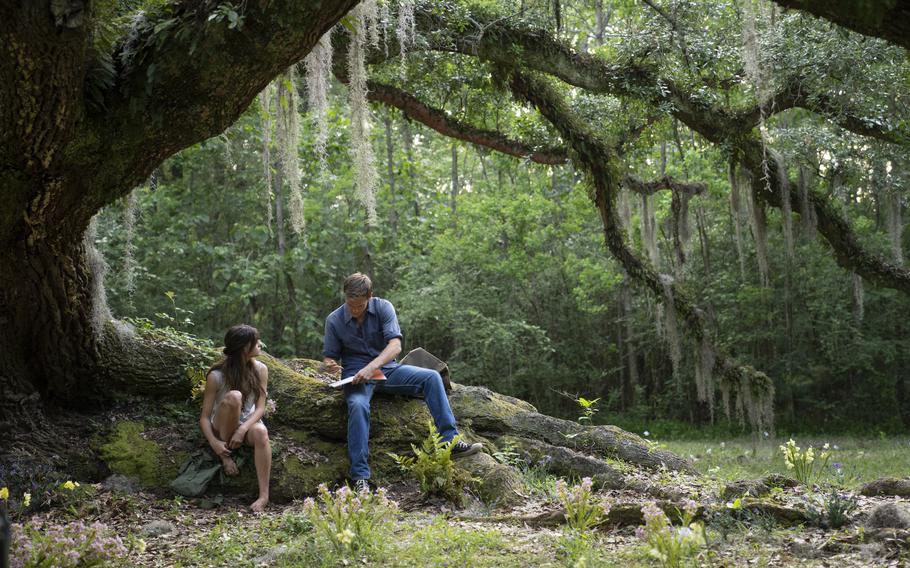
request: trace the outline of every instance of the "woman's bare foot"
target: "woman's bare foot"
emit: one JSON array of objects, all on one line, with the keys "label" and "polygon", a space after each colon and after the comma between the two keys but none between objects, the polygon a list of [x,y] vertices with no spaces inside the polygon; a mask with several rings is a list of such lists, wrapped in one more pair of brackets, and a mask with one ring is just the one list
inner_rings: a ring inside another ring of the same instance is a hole
[{"label": "woman's bare foot", "polygon": [[267,507],[268,503],[268,497],[261,497],[252,503],[250,507],[253,512],[262,512]]},{"label": "woman's bare foot", "polygon": [[222,457],[221,460],[223,465],[224,473],[229,476],[235,476],[239,474],[239,470],[233,458],[229,457]]}]

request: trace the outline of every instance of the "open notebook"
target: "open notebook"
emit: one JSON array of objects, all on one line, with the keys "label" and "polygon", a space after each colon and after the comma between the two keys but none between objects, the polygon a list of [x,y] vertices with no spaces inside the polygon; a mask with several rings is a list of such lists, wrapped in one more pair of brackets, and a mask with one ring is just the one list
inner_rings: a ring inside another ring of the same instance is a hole
[{"label": "open notebook", "polygon": [[[354,377],[351,376],[346,378],[330,383],[330,386],[334,388],[339,388],[352,382]],[[370,379],[374,381],[382,381],[386,380],[386,376],[382,373],[381,369],[377,369],[373,374]]]}]

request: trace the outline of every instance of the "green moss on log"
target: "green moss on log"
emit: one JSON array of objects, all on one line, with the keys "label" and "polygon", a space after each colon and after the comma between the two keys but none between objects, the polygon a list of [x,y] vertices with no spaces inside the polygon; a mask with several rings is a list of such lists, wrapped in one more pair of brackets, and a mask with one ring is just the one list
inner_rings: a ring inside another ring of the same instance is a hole
[{"label": "green moss on log", "polygon": [[143,486],[149,487],[165,485],[175,477],[179,466],[185,458],[185,454],[171,456],[165,459],[162,449],[156,442],[141,437],[145,427],[142,422],[124,421],[116,424],[107,442],[100,446],[100,455],[112,472],[138,479]]}]

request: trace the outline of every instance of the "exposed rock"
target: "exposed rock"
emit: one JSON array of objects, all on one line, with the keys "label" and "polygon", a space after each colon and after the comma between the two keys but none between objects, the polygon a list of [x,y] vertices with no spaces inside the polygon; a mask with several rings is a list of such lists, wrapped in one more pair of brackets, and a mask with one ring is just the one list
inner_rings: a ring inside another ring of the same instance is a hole
[{"label": "exposed rock", "polygon": [[610,464],[603,460],[572,449],[553,445],[537,440],[514,436],[502,436],[496,440],[501,445],[506,445],[520,450],[524,461],[530,464],[538,464],[546,468],[546,472],[561,476],[591,477],[597,489],[620,489],[626,486],[623,474]]},{"label": "exposed rock", "polygon": [[254,558],[250,561],[252,565],[257,567],[273,565],[276,561],[288,551],[288,545],[281,544],[273,547],[261,555]]},{"label": "exposed rock", "polygon": [[910,479],[901,479],[890,477],[884,477],[869,483],[862,487],[860,493],[865,496],[889,496],[910,497]]},{"label": "exposed rock", "polygon": [[498,506],[511,506],[521,502],[527,498],[523,493],[523,485],[520,477],[514,468],[505,465],[498,462],[491,456],[485,453],[480,453],[460,459],[456,462],[457,466],[465,469],[476,479],[471,485],[481,499],[486,503]]},{"label": "exposed rock", "polygon": [[876,507],[872,512],[866,522],[865,527],[871,529],[885,528],[902,529],[906,529],[910,528],[910,513],[905,506],[897,503],[892,502],[882,504]]},{"label": "exposed rock", "polygon": [[174,532],[177,528],[171,523],[164,520],[155,520],[143,526],[139,531],[144,535],[150,537],[157,537],[169,534]]},{"label": "exposed rock", "polygon": [[763,478],[755,480],[742,480],[732,482],[726,485],[721,495],[722,499],[729,501],[730,500],[748,495],[755,497],[760,497],[770,493],[773,488],[792,488],[798,485],[797,481],[779,474],[771,474]]},{"label": "exposed rock", "polygon": [[112,474],[102,482],[102,486],[105,491],[116,492],[130,494],[136,493],[137,489],[137,481],[133,478],[124,475],[116,474]]}]

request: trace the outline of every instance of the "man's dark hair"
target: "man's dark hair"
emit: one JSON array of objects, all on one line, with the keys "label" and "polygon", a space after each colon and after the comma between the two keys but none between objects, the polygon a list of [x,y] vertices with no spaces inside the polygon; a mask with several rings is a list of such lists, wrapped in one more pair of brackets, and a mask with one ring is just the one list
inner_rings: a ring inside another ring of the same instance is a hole
[{"label": "man's dark hair", "polygon": [[343,287],[343,292],[346,298],[359,298],[372,295],[372,283],[370,278],[364,274],[357,272],[347,277],[344,282]]}]

